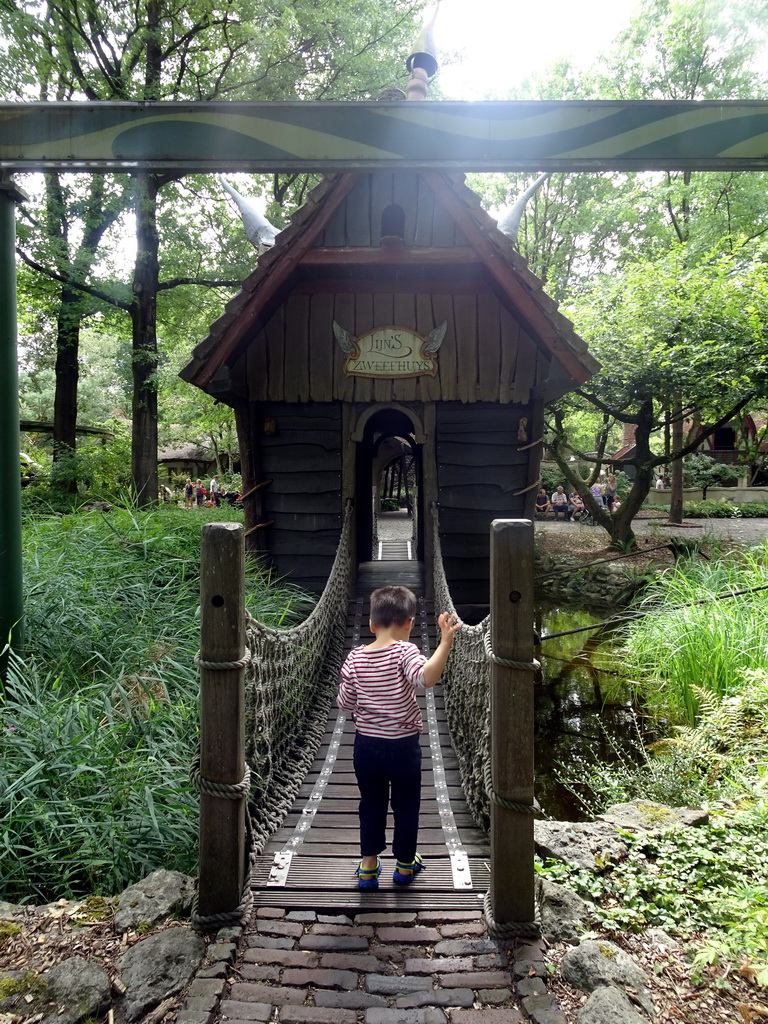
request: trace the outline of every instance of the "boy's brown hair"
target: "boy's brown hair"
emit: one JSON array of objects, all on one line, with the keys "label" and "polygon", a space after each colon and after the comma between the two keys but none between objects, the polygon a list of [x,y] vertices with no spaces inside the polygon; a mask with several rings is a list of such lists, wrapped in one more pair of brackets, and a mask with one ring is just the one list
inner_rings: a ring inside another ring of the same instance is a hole
[{"label": "boy's brown hair", "polygon": [[387,586],[375,590],[370,596],[370,618],[373,625],[386,628],[395,625],[402,625],[415,617],[417,606],[416,598],[412,591],[402,586]]}]

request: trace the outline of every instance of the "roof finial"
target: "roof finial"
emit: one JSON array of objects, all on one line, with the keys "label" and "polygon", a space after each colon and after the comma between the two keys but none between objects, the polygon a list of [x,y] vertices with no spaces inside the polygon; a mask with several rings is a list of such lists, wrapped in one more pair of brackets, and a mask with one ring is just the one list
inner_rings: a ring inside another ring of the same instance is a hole
[{"label": "roof finial", "polygon": [[435,75],[439,67],[433,35],[433,29],[438,13],[440,0],[437,0],[434,10],[429,22],[425,24],[415,44],[414,49],[406,61],[406,68],[410,72],[411,77],[406,87],[407,100],[421,100],[426,98],[429,82]]},{"label": "roof finial", "polygon": [[219,180],[224,189],[229,193],[238,207],[245,231],[247,237],[260,254],[267,248],[273,245],[276,236],[280,230],[271,224],[253,201],[241,195],[229,184],[223,176],[219,175]]}]

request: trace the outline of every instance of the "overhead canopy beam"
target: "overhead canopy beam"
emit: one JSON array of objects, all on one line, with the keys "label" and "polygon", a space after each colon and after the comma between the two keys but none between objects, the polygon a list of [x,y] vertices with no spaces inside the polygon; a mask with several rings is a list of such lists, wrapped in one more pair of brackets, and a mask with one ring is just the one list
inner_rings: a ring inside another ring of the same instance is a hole
[{"label": "overhead canopy beam", "polygon": [[425,101],[421,102],[162,103],[109,103],[105,102],[0,104],[0,168],[20,170],[64,170],[98,172],[127,172],[138,169],[189,172],[239,171],[256,172],[296,171],[325,173],[377,169],[422,169],[466,171],[622,171],[688,169],[768,170],[768,103],[760,101],[687,102],[667,101],[592,101],[478,102]]}]

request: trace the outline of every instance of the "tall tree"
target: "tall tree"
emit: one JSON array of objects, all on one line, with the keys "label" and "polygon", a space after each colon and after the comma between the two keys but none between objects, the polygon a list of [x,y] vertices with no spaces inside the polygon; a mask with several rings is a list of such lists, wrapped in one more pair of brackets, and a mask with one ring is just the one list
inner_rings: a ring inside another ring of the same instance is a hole
[{"label": "tall tree", "polygon": [[[606,278],[574,308],[574,317],[595,355],[604,364],[601,372],[578,392],[578,399],[604,412],[606,429],[612,420],[633,425],[635,451],[623,461],[636,467],[632,489],[618,511],[611,513],[599,507],[568,459],[573,447],[562,406],[554,411],[551,444],[558,466],[618,547],[634,543],[631,523],[652,485],[655,469],[694,451],[705,437],[736,418],[750,402],[764,403],[768,396],[768,337],[764,326],[768,319],[768,273],[765,249],[753,246],[736,255],[714,255],[709,263],[689,268],[684,245],[676,247],[663,260],[639,261],[619,277]],[[691,420],[696,427],[673,448],[669,428],[675,418]],[[598,457],[591,460],[598,466],[603,452],[598,441]]]},{"label": "tall tree", "polygon": [[[332,13],[312,0],[300,0],[287,7],[272,0],[184,0],[144,0],[129,6],[117,0],[53,0],[47,4],[34,0],[22,1],[0,12],[0,73],[16,84],[16,94],[28,97],[31,83],[39,83],[40,98],[103,100],[165,100],[353,98],[363,96],[389,82],[392,54],[402,56],[415,31],[415,19],[425,0],[336,0]],[[157,298],[161,287],[158,219],[161,190],[175,179],[168,175],[136,173],[131,194],[138,242],[130,302],[115,302],[130,313],[132,323],[134,392],[132,469],[134,485],[141,501],[152,502],[157,492]],[[69,210],[70,226],[76,219],[77,210]],[[61,279],[61,268],[48,267]]]}]

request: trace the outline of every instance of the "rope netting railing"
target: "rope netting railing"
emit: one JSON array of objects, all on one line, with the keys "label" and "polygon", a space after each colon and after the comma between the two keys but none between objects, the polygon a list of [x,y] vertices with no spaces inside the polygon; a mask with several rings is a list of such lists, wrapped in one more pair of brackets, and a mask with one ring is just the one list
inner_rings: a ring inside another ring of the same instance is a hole
[{"label": "rope netting railing", "polygon": [[[472,627],[465,624],[455,635],[452,652],[442,676],[444,699],[453,748],[458,760],[461,781],[467,805],[475,822],[486,832],[490,831],[492,801],[501,806],[526,814],[535,813],[537,808],[505,799],[494,791],[491,767],[491,734],[490,707],[492,662],[519,667],[519,663],[497,658],[491,647],[490,616],[486,618]],[[533,907],[533,920],[500,922],[494,919],[492,898],[490,888],[484,895],[483,910],[489,935],[495,938],[538,938],[541,933],[540,907]],[[439,533],[439,520],[437,506],[433,504],[433,577],[436,611],[456,614],[444,568]]]},{"label": "rope netting railing", "polygon": [[[486,767],[490,758],[490,695],[491,663],[487,655],[486,642],[490,626],[487,616],[482,622],[471,626],[464,624],[455,636],[452,653],[442,677],[446,713],[454,749],[458,759],[461,781],[468,807],[477,825],[487,832],[490,826],[490,801],[486,784]],[[439,519],[437,507],[433,505],[433,566],[435,605],[438,612],[456,613],[444,569],[439,534]]]},{"label": "rope netting railing", "polygon": [[254,851],[258,853],[289,810],[321,742],[332,698],[335,692],[344,647],[351,561],[352,502],[346,506],[339,546],[326,586],[316,606],[306,620],[298,626],[285,630],[269,627],[249,617],[245,634],[250,658],[245,673],[246,701],[246,758],[252,772],[249,805]]}]

